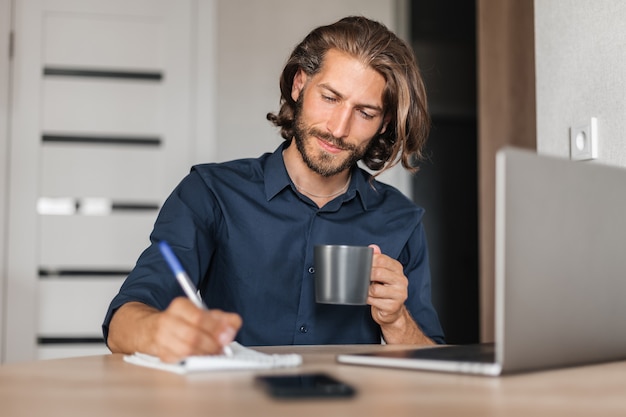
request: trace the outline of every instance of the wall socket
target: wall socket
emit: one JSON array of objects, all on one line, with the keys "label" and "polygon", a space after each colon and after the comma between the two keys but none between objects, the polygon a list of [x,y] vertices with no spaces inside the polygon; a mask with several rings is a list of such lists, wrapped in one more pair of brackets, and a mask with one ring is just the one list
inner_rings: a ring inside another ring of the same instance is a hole
[{"label": "wall socket", "polygon": [[597,118],[591,117],[589,122],[570,128],[570,159],[578,161],[585,160],[589,160],[598,158],[598,141]]}]

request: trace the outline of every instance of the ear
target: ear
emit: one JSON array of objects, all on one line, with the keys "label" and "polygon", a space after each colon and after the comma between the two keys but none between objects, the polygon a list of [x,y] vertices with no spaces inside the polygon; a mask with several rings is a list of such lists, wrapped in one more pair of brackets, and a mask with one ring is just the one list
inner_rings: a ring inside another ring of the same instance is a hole
[{"label": "ear", "polygon": [[297,101],[305,85],[308,78],[307,74],[300,68],[294,77],[292,84],[291,98],[295,101]]}]

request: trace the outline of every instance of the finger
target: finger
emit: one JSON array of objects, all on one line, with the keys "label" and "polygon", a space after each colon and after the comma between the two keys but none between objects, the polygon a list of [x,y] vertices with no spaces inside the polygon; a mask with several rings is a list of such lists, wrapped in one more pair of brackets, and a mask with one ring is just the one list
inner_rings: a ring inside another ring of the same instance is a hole
[{"label": "finger", "polygon": [[377,299],[388,299],[399,300],[400,302],[404,302],[408,296],[407,287],[402,285],[389,285],[376,282],[371,284],[368,290],[368,296]]},{"label": "finger", "polygon": [[178,317],[183,320],[196,321],[201,314],[202,310],[195,305],[191,300],[186,297],[181,296],[174,299],[165,311],[165,312],[174,316]]},{"label": "finger", "polygon": [[224,346],[232,342],[241,326],[241,318],[238,314],[224,312],[220,310],[210,310],[200,309],[187,299],[182,297],[174,300],[167,309],[161,321],[161,343],[168,349],[180,356],[221,353]]},{"label": "finger", "polygon": [[189,325],[200,330],[202,332],[211,335],[217,340],[223,340],[225,345],[231,342],[241,326],[242,321],[239,315],[232,313],[227,313],[217,309],[210,310],[200,309],[188,299],[184,297],[178,297],[169,306],[167,311]]},{"label": "finger", "polygon": [[374,249],[374,254],[381,254],[382,252],[379,246],[375,244],[370,244],[369,247]]},{"label": "finger", "polygon": [[176,315],[171,312],[171,310],[167,310],[159,316],[157,323],[157,328],[155,336],[155,343],[157,347],[158,356],[163,360],[168,362],[172,362],[180,360],[187,356],[194,354],[201,335],[202,334],[187,321]]},{"label": "finger", "polygon": [[373,257],[372,266],[373,269],[379,268],[386,269],[394,273],[403,274],[403,267],[401,263],[397,260],[392,258],[387,255],[380,253],[375,253]]},{"label": "finger", "polygon": [[375,259],[373,263],[373,268],[379,268],[388,270],[396,274],[403,274],[403,268],[402,264],[398,261],[383,254],[375,256]]},{"label": "finger", "polygon": [[223,348],[233,341],[241,325],[241,318],[238,314],[224,312],[220,310],[215,309],[213,310],[201,310],[200,315],[193,319],[198,320],[192,323],[193,330],[198,334],[189,335],[193,338],[187,341],[192,344],[196,350],[194,354],[215,354],[223,352]]},{"label": "finger", "polygon": [[398,268],[402,269],[402,266],[400,262],[392,258],[387,255],[383,254],[379,246],[375,244],[370,244],[368,247],[372,248],[374,252],[373,261],[373,266],[384,267],[394,270],[397,270]]},{"label": "finger", "polygon": [[372,311],[382,315],[387,316],[392,315],[398,312],[401,307],[401,304],[394,300],[386,299],[377,299],[373,300]]},{"label": "finger", "polygon": [[238,314],[224,312],[220,310],[211,310],[210,313],[215,322],[215,327],[213,332],[219,344],[223,347],[228,345],[234,340],[238,330],[240,329],[242,322],[241,318]]},{"label": "finger", "polygon": [[394,269],[390,269],[386,267],[377,266],[372,268],[371,276],[370,280],[374,283],[378,283],[387,285],[391,285],[408,286],[408,279],[404,276],[402,268],[398,270]]},{"label": "finger", "polygon": [[179,344],[175,350],[181,354],[195,354],[216,353],[219,349],[219,344],[213,334],[216,329],[216,324],[212,314],[205,310],[199,308],[188,299],[184,297],[179,297],[172,302],[166,311],[170,320],[164,321],[164,325],[169,333],[169,335],[172,339],[172,350],[175,344]]}]

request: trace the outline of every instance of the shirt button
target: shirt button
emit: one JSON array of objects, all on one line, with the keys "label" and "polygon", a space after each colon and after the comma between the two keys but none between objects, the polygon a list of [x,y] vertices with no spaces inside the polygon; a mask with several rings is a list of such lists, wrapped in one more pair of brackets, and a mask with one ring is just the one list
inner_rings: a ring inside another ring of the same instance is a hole
[{"label": "shirt button", "polygon": [[308,272],[311,274],[315,273],[315,268],[311,266],[311,267],[308,268]]},{"label": "shirt button", "polygon": [[299,329],[300,332],[303,333],[307,333],[308,329],[306,325],[302,325]]}]

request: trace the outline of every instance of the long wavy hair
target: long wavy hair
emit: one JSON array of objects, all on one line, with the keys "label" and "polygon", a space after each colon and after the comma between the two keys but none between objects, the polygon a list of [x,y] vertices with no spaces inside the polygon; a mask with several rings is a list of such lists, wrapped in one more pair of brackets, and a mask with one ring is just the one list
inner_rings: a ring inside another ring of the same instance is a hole
[{"label": "long wavy hair", "polygon": [[291,96],[292,86],[295,75],[300,68],[309,76],[313,76],[321,69],[326,52],[331,49],[337,49],[359,60],[378,72],[384,77],[386,84],[383,94],[384,116],[389,122],[384,132],[373,138],[362,160],[367,167],[378,174],[400,162],[404,168],[412,172],[417,171],[416,162],[423,158],[423,148],[429,133],[431,120],[428,112],[425,87],[412,49],[382,24],[363,17],[350,16],[329,25],[316,28],[294,49],[285,66],[280,78],[281,99],[279,114],[267,113],[267,119],[280,128],[281,136],[286,140],[291,140],[294,135],[296,103]]}]

